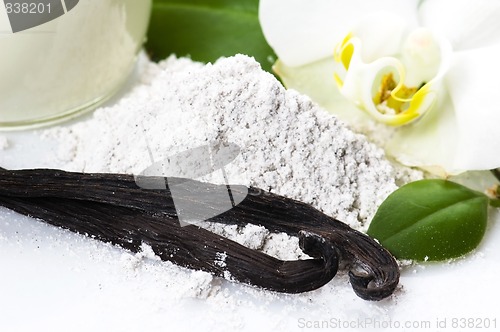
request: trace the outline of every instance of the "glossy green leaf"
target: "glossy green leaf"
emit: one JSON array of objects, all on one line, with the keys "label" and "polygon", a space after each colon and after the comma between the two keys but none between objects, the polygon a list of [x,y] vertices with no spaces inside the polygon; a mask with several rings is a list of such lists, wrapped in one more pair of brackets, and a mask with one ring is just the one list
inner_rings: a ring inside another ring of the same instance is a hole
[{"label": "glossy green leaf", "polygon": [[160,60],[172,54],[179,56],[189,56],[194,60],[204,62],[213,62],[222,56],[230,56],[240,53],[255,57],[261,64],[264,69],[270,71],[275,58],[274,52],[267,43],[263,35],[258,18],[258,0],[154,0],[152,14],[147,38],[146,49],[153,59]]},{"label": "glossy green leaf", "polygon": [[376,239],[394,255],[399,259],[428,260],[443,260],[461,256],[477,247],[484,235],[487,223],[488,199],[485,195],[471,190],[461,185],[446,180],[422,180],[405,185],[390,195],[382,204],[378,210],[368,230],[368,234]]}]

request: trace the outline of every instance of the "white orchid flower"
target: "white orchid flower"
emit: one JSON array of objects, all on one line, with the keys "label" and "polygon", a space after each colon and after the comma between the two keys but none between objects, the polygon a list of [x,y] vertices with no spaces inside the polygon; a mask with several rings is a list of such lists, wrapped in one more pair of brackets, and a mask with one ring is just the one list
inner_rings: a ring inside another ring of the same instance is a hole
[{"label": "white orchid flower", "polygon": [[358,129],[365,129],[376,121],[389,128],[383,140],[385,150],[403,164],[425,168],[444,176],[470,170],[482,170],[500,167],[500,97],[500,64],[500,1],[495,0],[271,0],[261,0],[259,13],[264,35],[279,57],[274,68],[287,87],[307,94],[318,103]]}]

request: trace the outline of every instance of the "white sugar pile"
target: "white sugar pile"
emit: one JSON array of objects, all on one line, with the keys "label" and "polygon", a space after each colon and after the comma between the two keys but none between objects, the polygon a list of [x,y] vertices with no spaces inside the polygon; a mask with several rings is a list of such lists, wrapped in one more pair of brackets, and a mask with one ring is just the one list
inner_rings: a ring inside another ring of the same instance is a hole
[{"label": "white sugar pile", "polygon": [[[382,201],[397,188],[398,181],[418,174],[405,171],[403,175],[384,157],[384,153],[363,136],[354,133],[334,117],[312,103],[308,98],[293,91],[287,91],[271,74],[264,72],[252,58],[239,55],[217,61],[214,65],[201,65],[188,59],[171,57],[159,64],[146,63],[140,83],[114,106],[97,110],[91,119],[68,127],[50,130],[50,135],[55,135],[62,142],[59,157],[68,161],[66,168],[74,171],[97,172],[139,173],[152,163],[184,150],[218,142],[236,143],[241,149],[239,156],[225,168],[230,183],[254,186],[308,203],[358,229],[363,229]],[[215,175],[206,179],[217,182],[223,181]]]}]

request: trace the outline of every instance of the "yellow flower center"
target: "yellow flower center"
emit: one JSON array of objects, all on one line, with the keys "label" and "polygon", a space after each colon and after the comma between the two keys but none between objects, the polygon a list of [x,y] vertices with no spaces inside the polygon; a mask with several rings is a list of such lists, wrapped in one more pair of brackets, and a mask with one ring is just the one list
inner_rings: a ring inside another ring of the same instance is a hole
[{"label": "yellow flower center", "polygon": [[[400,47],[397,53],[384,54],[372,60],[369,47],[363,50],[363,40],[352,33],[348,34],[336,48],[334,54],[335,61],[341,65],[340,70],[333,75],[342,94],[378,120],[389,125],[398,126],[410,123],[419,118],[433,107],[436,97],[434,86],[441,65],[441,49],[435,38],[427,29],[419,28],[410,33]],[[379,48],[374,53],[381,53]]]},{"label": "yellow flower center", "polygon": [[385,114],[393,114],[391,115],[399,114],[407,110],[409,104],[404,100],[411,100],[419,88],[415,87],[407,87],[403,84],[393,97],[393,93],[397,86],[393,73],[388,73],[382,77],[379,89],[375,96],[373,97],[373,101],[380,113]]}]

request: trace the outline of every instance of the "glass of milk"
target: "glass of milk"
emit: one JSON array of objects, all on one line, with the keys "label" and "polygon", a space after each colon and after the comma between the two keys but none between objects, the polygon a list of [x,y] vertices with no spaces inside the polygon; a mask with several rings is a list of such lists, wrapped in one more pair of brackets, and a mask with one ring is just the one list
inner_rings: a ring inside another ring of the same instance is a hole
[{"label": "glass of milk", "polygon": [[144,40],[149,20],[151,8],[151,0],[24,0],[18,1],[0,0],[0,129],[17,128],[38,125],[70,117],[94,108],[117,92],[131,73]]}]

